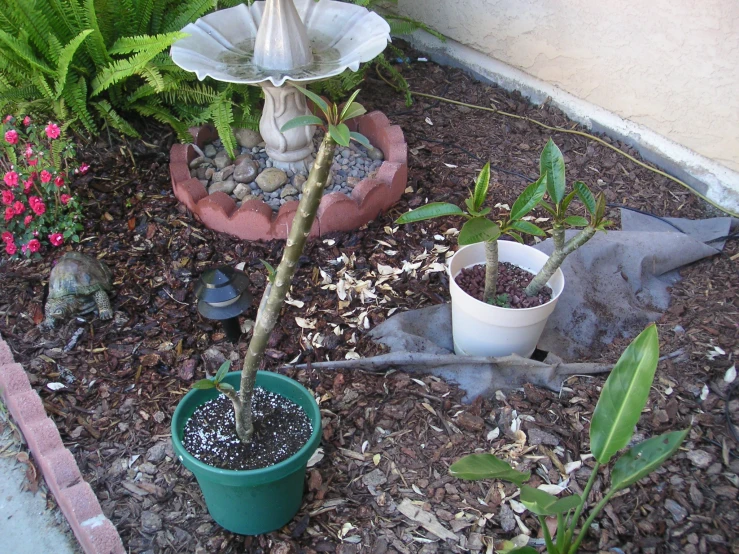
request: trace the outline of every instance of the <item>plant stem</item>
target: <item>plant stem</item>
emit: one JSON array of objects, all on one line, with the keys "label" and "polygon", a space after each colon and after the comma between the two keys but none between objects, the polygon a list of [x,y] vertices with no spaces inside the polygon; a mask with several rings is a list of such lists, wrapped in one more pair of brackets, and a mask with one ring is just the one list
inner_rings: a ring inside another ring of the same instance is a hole
[{"label": "plant stem", "polygon": [[578,547],[586,535],[587,531],[595,517],[599,514],[617,490],[611,489],[602,499],[591,512],[589,516],[583,525],[579,534],[575,542],[569,550],[568,554],[576,554]]},{"label": "plant stem", "polygon": [[[587,226],[563,245],[557,249],[558,239],[554,238],[555,246],[555,250],[549,258],[538,274],[534,277],[525,290],[526,296],[536,296],[556,271],[561,265],[566,257],[588,241],[596,233],[595,227]],[[561,233],[564,234],[563,228]]]},{"label": "plant stem", "polygon": [[275,279],[263,308],[256,322],[253,333],[243,365],[239,392],[241,407],[236,413],[236,428],[239,438],[244,442],[249,443],[253,434],[252,409],[252,398],[257,372],[261,364],[270,335],[276,323],[297,267],[297,263],[311,229],[330,170],[336,144],[327,132],[322,142],[312,169],[304,186],[303,195],[294,218],[286,243],[282,259],[276,271]]},{"label": "plant stem", "polygon": [[582,502],[577,508],[571,520],[570,525],[565,536],[563,549],[565,552],[569,552],[569,546],[571,542],[580,516],[583,510],[596,479],[600,464],[596,461],[581,498]]},{"label": "plant stem", "polygon": [[485,283],[483,301],[491,304],[495,304],[496,293],[498,273],[498,247],[497,240],[485,242],[486,265],[485,278]]},{"label": "plant stem", "polygon": [[549,531],[548,527],[546,523],[546,518],[543,516],[538,516],[539,521],[542,528],[543,533],[548,554],[560,554],[558,549],[555,546],[552,541],[551,535]]}]

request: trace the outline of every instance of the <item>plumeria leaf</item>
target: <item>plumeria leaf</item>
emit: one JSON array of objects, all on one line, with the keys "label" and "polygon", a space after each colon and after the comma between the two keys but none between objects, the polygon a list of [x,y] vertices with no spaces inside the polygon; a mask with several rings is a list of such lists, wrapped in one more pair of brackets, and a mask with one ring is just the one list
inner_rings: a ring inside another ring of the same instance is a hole
[{"label": "plumeria leaf", "polygon": [[303,115],[294,118],[284,124],[279,130],[284,133],[286,131],[294,128],[299,127],[310,125],[323,125],[323,120],[317,116],[313,115]]},{"label": "plumeria leaf", "polygon": [[530,478],[530,472],[520,472],[514,469],[506,462],[490,454],[472,454],[462,458],[450,466],[449,470],[450,474],[461,479],[468,480],[495,479],[501,479],[519,485],[519,486]]},{"label": "plumeria leaf", "polygon": [[588,211],[591,215],[595,215],[596,209],[596,202],[594,197],[592,193],[585,183],[579,181],[574,182],[574,189],[577,195],[580,200],[585,206]]},{"label": "plumeria leaf", "polygon": [[537,515],[542,516],[550,516],[565,513],[571,509],[575,508],[582,503],[582,499],[577,495],[566,496],[561,499],[542,490],[526,485],[522,485],[520,499],[522,504],[532,512]]},{"label": "plumeria leaf", "polygon": [[485,242],[497,240],[501,233],[499,226],[493,222],[483,217],[474,217],[463,224],[457,241],[461,245],[466,245],[481,242]]},{"label": "plumeria leaf", "polygon": [[270,283],[274,283],[276,272],[275,268],[270,264],[266,261],[262,259],[260,259],[260,261],[265,267],[268,273],[268,280]]},{"label": "plumeria leaf", "polygon": [[370,149],[372,147],[369,141],[365,136],[360,133],[356,132],[350,132],[350,136],[351,140],[353,140],[357,142],[366,148]]},{"label": "plumeria leaf", "polygon": [[510,220],[518,220],[527,214],[537,206],[541,201],[546,191],[544,177],[540,177],[537,181],[528,186],[514,203],[510,213]]},{"label": "plumeria leaf", "polygon": [[565,223],[571,226],[576,227],[582,227],[587,226],[589,222],[586,218],[579,216],[569,216],[565,219]]},{"label": "plumeria leaf", "polygon": [[193,388],[203,390],[211,389],[216,388],[215,383],[210,379],[201,379],[193,384]]},{"label": "plumeria leaf", "polygon": [[452,215],[464,215],[464,211],[454,204],[437,202],[435,203],[430,203],[405,213],[398,218],[395,223],[404,224]]},{"label": "plumeria leaf", "polygon": [[229,390],[231,391],[236,389],[231,385],[228,383],[222,382],[218,384],[217,388],[220,390]]},{"label": "plumeria leaf", "polygon": [[524,245],[524,241],[520,234],[517,233],[509,230],[505,233],[511,237],[519,243]]},{"label": "plumeria leaf", "polygon": [[330,114],[329,109],[329,105],[321,97],[307,89],[295,84],[291,84],[296,88],[312,101],[328,118]]},{"label": "plumeria leaf", "polygon": [[227,374],[231,364],[231,362],[227,360],[227,361],[223,362],[219,368],[214,378],[215,384],[219,384],[226,375]]},{"label": "plumeria leaf", "polygon": [[478,212],[481,208],[487,196],[489,188],[490,172],[490,164],[488,161],[480,172],[476,180],[473,196],[473,210]]},{"label": "plumeria leaf", "polygon": [[648,439],[634,446],[615,462],[611,475],[611,485],[614,490],[623,489],[638,481],[659,467],[665,461],[672,456],[682,443],[690,429],[668,433]]},{"label": "plumeria leaf", "polygon": [[576,194],[576,190],[572,190],[563,200],[561,204],[560,216],[564,214],[567,210],[568,209],[571,202],[574,198]]},{"label": "plumeria leaf", "polygon": [[349,108],[343,111],[342,110],[341,121],[347,121],[365,114],[366,110],[361,104],[357,103],[353,103]]},{"label": "plumeria leaf", "polygon": [[534,224],[527,221],[518,220],[520,221],[514,221],[510,226],[511,228],[524,233],[537,236],[546,236],[545,232],[541,228]]},{"label": "plumeria leaf", "polygon": [[339,125],[329,125],[329,133],[332,139],[338,144],[345,147],[349,145],[350,141],[350,131],[348,127],[342,123],[337,124]]},{"label": "plumeria leaf", "polygon": [[340,119],[342,120],[348,119],[346,116],[347,111],[352,107],[354,101],[358,95],[361,89],[356,89],[349,98],[344,105],[340,115]]},{"label": "plumeria leaf", "polygon": [[546,182],[546,188],[553,203],[559,205],[565,195],[565,166],[564,159],[560,150],[550,138],[544,148],[540,158],[540,175],[545,176]]}]

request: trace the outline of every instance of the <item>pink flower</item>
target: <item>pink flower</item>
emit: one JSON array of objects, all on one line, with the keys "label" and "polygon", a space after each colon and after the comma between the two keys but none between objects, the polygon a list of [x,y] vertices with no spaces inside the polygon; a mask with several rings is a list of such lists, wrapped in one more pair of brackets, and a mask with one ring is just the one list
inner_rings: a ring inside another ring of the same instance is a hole
[{"label": "pink flower", "polygon": [[79,170],[80,174],[84,175],[85,174],[89,171],[90,167],[88,164],[84,163],[79,167]]},{"label": "pink flower", "polygon": [[60,135],[60,131],[59,126],[53,123],[49,123],[45,129],[46,134],[49,139],[55,139],[59,137]]},{"label": "pink flower", "polygon": [[5,231],[0,236],[3,242],[5,243],[14,241],[14,238],[11,232]]},{"label": "pink flower", "polygon": [[55,186],[60,187],[64,186],[64,178],[60,175],[55,178],[54,181]]},{"label": "pink flower", "polygon": [[38,159],[29,159],[28,161],[29,165],[34,166],[38,165]]},{"label": "pink flower", "polygon": [[18,182],[18,174],[14,171],[10,171],[5,174],[4,179],[4,181],[8,187],[13,187],[17,186]]},{"label": "pink flower", "polygon": [[27,158],[31,158],[29,157],[33,154],[33,150],[30,144],[28,145],[27,145],[24,153]]},{"label": "pink flower", "polygon": [[15,198],[13,192],[9,190],[3,190],[2,193],[2,203],[9,206],[14,202]]},{"label": "pink flower", "polygon": [[22,214],[25,210],[25,208],[24,204],[20,201],[16,201],[13,205],[13,209],[15,214],[18,215]]},{"label": "pink flower", "polygon": [[46,210],[45,205],[42,201],[38,201],[31,206],[33,211],[38,215],[42,215],[44,214]]},{"label": "pink flower", "polygon": [[30,196],[28,200],[30,206],[32,207],[36,204],[41,201],[41,198],[36,196]]},{"label": "pink flower", "polygon": [[25,116],[23,120],[23,125],[25,126],[29,126],[31,123],[31,119],[29,116]]},{"label": "pink flower", "polygon": [[29,250],[33,253],[38,252],[40,249],[40,243],[38,239],[33,239],[28,242],[27,246]]},{"label": "pink flower", "polygon": [[33,180],[29,179],[22,184],[24,184],[24,188],[23,189],[24,193],[28,194],[32,188],[33,186]]},{"label": "pink flower", "polygon": [[60,200],[63,205],[66,205],[72,198],[72,196],[67,194],[63,194],[60,196]]},{"label": "pink flower", "polygon": [[11,129],[5,133],[5,139],[9,144],[13,145],[17,144],[18,140],[18,134],[16,130]]},{"label": "pink flower", "polygon": [[33,218],[33,216],[29,215],[27,216],[26,216],[24,220],[24,224],[26,227],[32,222]]},{"label": "pink flower", "polygon": [[57,247],[62,245],[63,243],[63,236],[59,233],[53,233],[48,235],[49,240],[53,246]]},{"label": "pink flower", "polygon": [[6,206],[4,217],[6,222],[12,220],[15,214],[12,207],[8,206],[7,208]]},{"label": "pink flower", "polygon": [[42,170],[40,176],[42,184],[43,183],[47,183],[51,181],[52,179],[52,174],[47,171],[48,170]]},{"label": "pink flower", "polygon": [[17,250],[17,246],[12,242],[8,242],[5,246],[6,253],[12,256],[12,255],[16,254]]}]

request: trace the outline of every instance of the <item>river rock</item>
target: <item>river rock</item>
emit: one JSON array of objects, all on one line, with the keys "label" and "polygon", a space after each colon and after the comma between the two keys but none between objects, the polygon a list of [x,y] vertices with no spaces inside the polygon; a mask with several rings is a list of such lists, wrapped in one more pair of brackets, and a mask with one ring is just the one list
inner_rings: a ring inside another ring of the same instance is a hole
[{"label": "river rock", "polygon": [[217,150],[213,144],[210,144],[206,145],[203,151],[206,157],[213,158],[217,155]]},{"label": "river rock", "polygon": [[216,192],[223,192],[227,194],[231,194],[234,190],[236,186],[236,182],[232,179],[228,179],[228,180],[212,184],[208,191],[210,195]]},{"label": "river rock", "polygon": [[298,191],[302,193],[304,184],[307,180],[306,176],[302,174],[296,174],[293,179],[293,184]]},{"label": "river rock", "polygon": [[236,182],[243,183],[250,183],[256,179],[258,172],[258,165],[249,158],[243,160],[237,165],[235,167],[233,174],[233,178]]},{"label": "river rock", "polygon": [[368,149],[367,150],[367,151],[369,158],[376,161],[380,160],[384,160],[384,155],[383,153],[380,149],[372,147]]},{"label": "river rock", "polygon": [[250,187],[246,184],[238,183],[234,189],[232,193],[237,199],[241,201],[245,201],[247,196],[251,195],[251,191]]},{"label": "river rock", "polygon": [[190,162],[189,167],[193,169],[200,167],[203,165],[212,165],[213,160],[204,156],[200,156],[195,158]]},{"label": "river rock", "polygon": [[235,158],[233,164],[237,166],[245,160],[253,160],[252,156],[248,153],[243,153],[245,154],[241,154]]},{"label": "river rock", "polygon": [[225,150],[221,150],[223,151],[218,152],[213,161],[217,169],[221,170],[230,165],[231,165],[231,158]]},{"label": "river rock", "polygon": [[347,187],[352,189],[362,180],[358,177],[357,177],[349,176],[351,177],[347,177],[346,184]]},{"label": "river rock", "polygon": [[[224,181],[233,175],[235,168],[234,164],[221,169],[221,171],[216,172],[212,174],[212,178],[214,182]],[[208,168],[211,169],[213,168]]]},{"label": "river rock", "polygon": [[243,147],[251,149],[255,147],[261,143],[263,139],[259,133],[250,129],[242,128],[234,131],[238,144]]},{"label": "river rock", "polygon": [[258,175],[256,179],[257,185],[265,192],[273,192],[286,183],[288,178],[284,171],[276,168],[268,168]]},{"label": "river rock", "polygon": [[285,198],[289,196],[292,197],[296,196],[300,192],[294,186],[288,184],[288,185],[284,186],[280,194],[280,198]]}]

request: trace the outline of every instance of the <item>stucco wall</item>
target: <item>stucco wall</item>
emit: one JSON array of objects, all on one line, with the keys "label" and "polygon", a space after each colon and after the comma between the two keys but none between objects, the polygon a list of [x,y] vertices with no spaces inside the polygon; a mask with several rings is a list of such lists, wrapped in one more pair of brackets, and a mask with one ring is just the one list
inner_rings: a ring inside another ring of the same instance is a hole
[{"label": "stucco wall", "polygon": [[735,171],[739,171],[739,0],[621,0],[614,2],[589,0],[399,0],[398,11],[424,22],[444,35],[560,88],[576,96],[653,130]]}]

